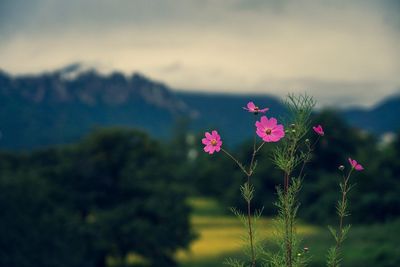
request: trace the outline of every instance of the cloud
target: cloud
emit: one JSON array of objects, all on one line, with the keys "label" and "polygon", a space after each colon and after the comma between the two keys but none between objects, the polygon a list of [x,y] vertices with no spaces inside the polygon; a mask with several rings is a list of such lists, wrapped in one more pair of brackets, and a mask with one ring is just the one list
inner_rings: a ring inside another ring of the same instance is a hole
[{"label": "cloud", "polygon": [[202,1],[190,0],[101,0],[71,1],[41,0],[34,1],[2,0],[0,11],[0,68],[16,73],[35,72],[54,69],[72,62],[84,62],[110,71],[116,69],[126,72],[139,71],[179,89],[233,92],[270,92],[281,95],[291,90],[308,91],[316,95],[325,104],[341,103],[368,105],[400,89],[400,63],[399,5],[394,1],[353,0],[325,1],[206,0]]}]

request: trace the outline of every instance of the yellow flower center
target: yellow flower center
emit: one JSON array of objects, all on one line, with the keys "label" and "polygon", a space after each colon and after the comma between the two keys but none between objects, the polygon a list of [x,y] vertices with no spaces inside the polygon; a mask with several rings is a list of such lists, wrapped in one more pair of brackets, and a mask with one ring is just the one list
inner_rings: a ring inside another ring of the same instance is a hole
[{"label": "yellow flower center", "polygon": [[217,145],[217,141],[214,139],[211,140],[211,145],[216,146]]},{"label": "yellow flower center", "polygon": [[265,132],[268,136],[269,135],[272,133],[272,130],[268,128],[268,129],[265,130]]}]

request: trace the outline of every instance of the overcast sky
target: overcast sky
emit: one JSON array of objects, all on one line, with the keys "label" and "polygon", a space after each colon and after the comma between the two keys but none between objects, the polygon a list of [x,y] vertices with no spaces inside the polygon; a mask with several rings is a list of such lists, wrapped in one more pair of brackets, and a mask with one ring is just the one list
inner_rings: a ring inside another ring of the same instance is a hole
[{"label": "overcast sky", "polygon": [[285,94],[289,92],[310,92],[324,105],[371,105],[385,97],[400,92],[400,0],[338,0],[310,1],[288,0],[129,0],[0,0],[0,68],[12,74],[35,73],[52,70],[74,62],[81,62],[105,72],[119,70],[128,74],[138,71],[154,79],[161,80],[176,89],[215,92]]}]

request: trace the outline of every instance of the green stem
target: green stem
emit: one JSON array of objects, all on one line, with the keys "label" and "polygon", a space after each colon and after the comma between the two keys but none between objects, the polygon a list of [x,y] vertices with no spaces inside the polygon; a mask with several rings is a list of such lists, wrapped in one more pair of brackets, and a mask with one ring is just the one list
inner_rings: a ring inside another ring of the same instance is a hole
[{"label": "green stem", "polygon": [[349,186],[348,182],[352,172],[353,172],[354,168],[353,166],[346,177],[343,177],[343,182],[341,188],[342,195],[341,197],[341,201],[339,202],[338,211],[337,211],[339,218],[339,224],[334,252],[334,259],[332,262],[331,267],[337,267],[339,266],[340,258],[340,252],[341,246],[344,240],[343,229],[344,217],[346,216],[347,210],[347,194],[349,191]]},{"label": "green stem", "polygon": [[286,263],[288,267],[292,267],[292,245],[293,239],[292,241],[293,229],[293,223],[291,214],[292,212],[292,206],[290,203],[289,195],[287,191],[284,196],[285,206],[285,241],[286,253],[285,255]]},{"label": "green stem", "polygon": [[306,164],[309,162],[309,158],[315,147],[315,146],[319,140],[320,138],[320,136],[318,136],[315,142],[310,146],[309,144],[307,145],[308,149],[307,154],[305,160],[303,160],[303,163],[298,177],[301,179],[302,177],[303,172]]},{"label": "green stem", "polygon": [[[293,258],[292,254],[293,240],[293,215],[292,217],[293,210],[293,206],[289,198],[293,196],[289,196],[289,188],[290,186],[289,181],[292,170],[292,168],[289,168],[285,173],[284,179],[285,199],[284,197],[285,203],[285,237],[286,257],[285,255],[287,267],[292,267],[292,262]],[[290,153],[289,154],[289,159],[292,159],[296,150],[297,145],[297,141],[295,139],[293,143],[293,144],[289,149]]]},{"label": "green stem", "polygon": [[[249,187],[250,185],[251,179],[250,179],[253,173],[254,173],[255,161],[256,154],[258,153],[265,143],[265,142],[261,143],[257,148],[256,143],[256,135],[254,139],[252,158],[251,156],[251,159],[249,168],[247,171],[245,168],[236,158],[227,151],[225,149],[221,148],[221,150],[239,166],[242,171],[246,174],[247,178],[247,183]],[[250,200],[246,200],[247,204],[247,211],[248,231],[250,244],[251,254],[251,267],[255,267],[256,265],[256,258],[254,244],[254,234],[252,221],[251,206],[251,200],[249,199]]]},{"label": "green stem", "polygon": [[[254,267],[255,267],[256,261],[254,247],[254,241],[252,224],[251,215],[251,200],[247,201],[247,213],[249,232],[249,236],[251,251],[251,262],[252,262],[251,266]],[[250,180],[251,179],[248,179],[248,184]]]},{"label": "green stem", "polygon": [[[254,245],[253,227],[252,224],[251,203],[251,202],[250,198],[247,202],[247,215],[249,232],[249,236],[251,252],[251,266],[254,267],[256,266],[256,259]],[[256,136],[254,136],[253,150],[252,157],[250,163],[249,169],[246,174],[247,176],[247,182],[250,187],[250,178],[252,175],[254,171],[254,163],[255,157],[257,153],[261,148],[263,146],[265,142],[263,142],[257,149],[256,146]]]},{"label": "green stem", "polygon": [[221,148],[221,152],[222,151],[235,162],[246,175],[250,175],[249,174],[241,163],[233,156],[227,151],[225,149]]}]

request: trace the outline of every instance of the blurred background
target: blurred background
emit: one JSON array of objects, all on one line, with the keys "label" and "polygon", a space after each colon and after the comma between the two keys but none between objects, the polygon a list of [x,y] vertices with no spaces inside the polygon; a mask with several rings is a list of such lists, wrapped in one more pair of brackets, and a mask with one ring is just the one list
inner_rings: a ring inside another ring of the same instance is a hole
[{"label": "blurred background", "polygon": [[[355,267],[383,266],[392,267],[400,266],[400,248],[397,238],[400,233],[400,2],[396,0],[311,1],[277,0],[167,0],[95,0],[40,0],[34,1],[0,0],[0,267],[31,267],[220,266],[227,256],[243,257],[240,251],[241,224],[230,214],[228,206],[244,207],[238,191],[245,178],[235,165],[222,154],[205,155],[201,142],[204,132],[217,129],[222,136],[223,146],[245,163],[249,161],[254,131],[254,116],[241,110],[250,100],[262,107],[269,107],[268,116],[282,117],[287,113],[280,99],[289,93],[307,93],[314,96],[318,104],[312,121],[325,127],[325,135],[317,145],[300,195],[299,230],[312,256],[311,266],[323,266],[328,247],[334,243],[325,225],[336,225],[335,202],[338,198],[339,164],[348,167],[347,157],[356,158],[366,170],[355,174],[350,206],[352,230],[345,244],[344,265]],[[275,206],[275,187],[281,183],[282,175],[270,162],[272,144],[262,150],[254,180],[256,190],[255,207],[265,207],[261,233],[269,247]],[[310,132],[310,140],[317,138]]]}]

